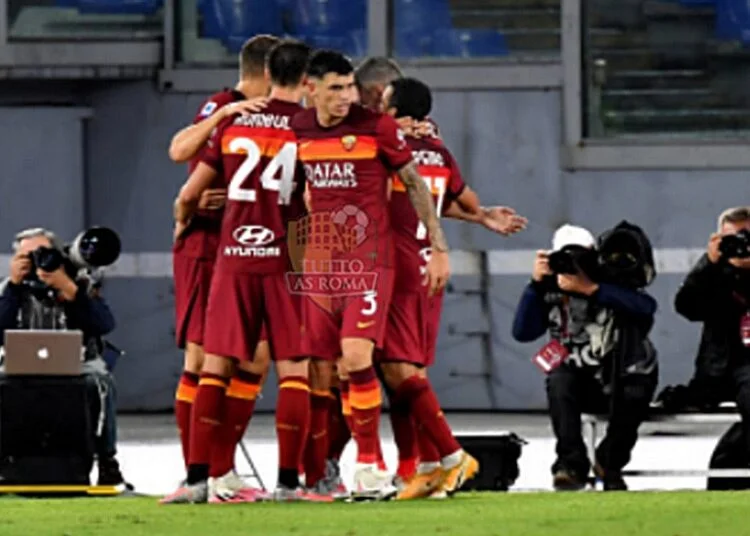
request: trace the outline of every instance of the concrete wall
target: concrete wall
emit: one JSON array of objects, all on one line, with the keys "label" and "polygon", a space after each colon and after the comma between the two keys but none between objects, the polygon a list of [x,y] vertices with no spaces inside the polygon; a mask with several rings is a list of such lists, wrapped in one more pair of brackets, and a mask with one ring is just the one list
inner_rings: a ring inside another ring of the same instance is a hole
[{"label": "concrete wall", "polygon": [[[451,222],[446,224],[452,247],[465,250],[496,249],[519,250],[518,258],[528,258],[529,251],[548,246],[554,227],[567,221],[589,227],[595,234],[625,218],[644,226],[657,248],[702,248],[721,209],[746,199],[750,188],[744,172],[660,172],[564,173],[559,166],[561,103],[558,91],[509,91],[501,92],[443,92],[436,94],[434,114],[468,181],[485,203],[509,204],[531,219],[529,230],[515,238],[504,240],[480,229]],[[84,222],[114,226],[121,234],[126,252],[167,252],[170,246],[171,200],[185,177],[185,168],[171,164],[165,154],[171,134],[187,122],[201,102],[202,95],[164,95],[157,92],[151,82],[136,82],[86,88],[84,97],[93,115],[82,129],[79,108],[5,109],[0,117],[0,154],[5,164],[1,177],[0,240],[7,244],[14,231],[30,224],[46,224],[70,238]],[[454,278],[455,292],[447,298],[437,364],[430,374],[446,409],[489,409],[493,406],[505,409],[539,409],[544,407],[543,379],[529,360],[537,345],[521,345],[511,341],[510,326],[514,307],[528,276],[517,269],[491,278],[492,342],[487,353],[480,338],[451,334],[487,325],[477,296],[458,292],[478,288],[478,277],[466,276]],[[172,287],[168,277],[133,278],[119,277],[110,279],[105,290],[120,322],[112,340],[129,352],[117,370],[122,409],[162,409],[170,407],[182,359],[173,344]],[[673,314],[672,300],[683,274],[658,275],[651,291],[661,304],[653,336],[661,355],[661,385],[687,380],[691,372],[699,330]],[[160,255],[153,273],[169,274],[168,255]],[[259,407],[271,410],[275,401],[274,389],[268,388]],[[490,382],[484,376],[489,355],[494,377]],[[80,100],[80,92],[69,98]]]}]

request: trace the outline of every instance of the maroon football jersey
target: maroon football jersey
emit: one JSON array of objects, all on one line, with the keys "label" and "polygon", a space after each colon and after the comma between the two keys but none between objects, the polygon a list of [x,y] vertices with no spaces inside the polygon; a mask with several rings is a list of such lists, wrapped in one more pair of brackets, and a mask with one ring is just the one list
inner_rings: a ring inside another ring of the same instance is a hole
[{"label": "maroon football jersey", "polygon": [[[397,176],[394,176],[390,205],[390,212],[393,226],[396,255],[396,276],[395,289],[401,291],[413,291],[419,289],[423,278],[424,267],[429,259],[430,251],[430,243],[426,227],[419,219],[404,185]],[[452,155],[440,140],[427,137],[419,138],[407,137],[407,141],[420,174],[432,193],[438,215],[456,198],[460,195],[465,186],[459,167]]]},{"label": "maroon football jersey", "polygon": [[[219,234],[222,210],[200,210],[191,221],[189,228],[177,245],[179,253],[188,257],[211,260],[215,258],[219,240]],[[193,124],[199,123],[229,103],[245,99],[243,94],[235,90],[226,89],[221,92],[214,94],[203,103],[193,120]],[[205,146],[188,164],[190,174],[199,163],[205,151]],[[211,188],[217,188],[221,185],[215,184]]]},{"label": "maroon football jersey", "polygon": [[329,128],[319,126],[315,109],[306,110],[294,118],[293,127],[297,135],[299,147],[298,157],[304,166],[311,201],[312,219],[306,238],[306,246],[327,248],[332,259],[344,259],[361,261],[365,267],[393,267],[393,252],[387,188],[390,175],[410,162],[412,155],[402,131],[392,117],[368,110],[355,104],[345,119],[339,124]]},{"label": "maroon football jersey", "polygon": [[201,161],[218,171],[223,187],[227,187],[227,196],[217,253],[216,268],[239,272],[274,273],[287,271],[289,263],[286,235],[290,213],[296,213],[302,202],[304,174],[297,161],[297,148],[295,135],[290,126],[291,118],[302,109],[298,104],[272,99],[263,111],[245,117],[237,115],[222,122],[212,137]]}]

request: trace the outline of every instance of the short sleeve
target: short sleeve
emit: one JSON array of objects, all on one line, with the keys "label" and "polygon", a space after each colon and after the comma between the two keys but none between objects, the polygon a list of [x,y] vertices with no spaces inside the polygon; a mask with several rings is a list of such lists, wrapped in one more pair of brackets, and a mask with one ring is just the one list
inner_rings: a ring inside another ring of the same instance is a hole
[{"label": "short sleeve", "polygon": [[217,171],[222,170],[222,140],[223,134],[228,125],[231,124],[231,117],[230,119],[221,123],[215,128],[205,146],[201,156],[200,161]]},{"label": "short sleeve", "polygon": [[217,110],[221,108],[222,104],[217,101],[219,100],[214,97],[208,100],[202,105],[195,118],[194,123],[197,123],[201,121],[214,114]]},{"label": "short sleeve", "polygon": [[459,197],[465,188],[466,186],[459,167],[454,157],[449,151],[445,150],[444,152],[448,166],[450,170],[450,176],[447,190],[447,194],[451,199],[455,199]]},{"label": "short sleeve", "polygon": [[382,115],[378,121],[376,128],[376,136],[379,154],[389,168],[397,172],[412,160],[412,152],[406,140],[405,134],[394,119],[386,115]]}]

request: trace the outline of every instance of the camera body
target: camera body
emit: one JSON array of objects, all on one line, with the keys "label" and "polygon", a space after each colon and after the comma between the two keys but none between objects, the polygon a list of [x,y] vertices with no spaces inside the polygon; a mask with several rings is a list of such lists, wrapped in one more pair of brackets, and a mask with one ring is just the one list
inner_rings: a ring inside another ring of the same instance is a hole
[{"label": "camera body", "polygon": [[750,257],[750,231],[744,229],[735,234],[723,236],[719,244],[719,250],[723,259],[744,259]]},{"label": "camera body", "polygon": [[119,256],[121,249],[121,243],[119,237],[113,230],[103,227],[93,227],[80,233],[70,244],[66,244],[61,250],[54,247],[40,247],[30,253],[31,269],[23,282],[39,299],[54,298],[56,293],[37,277],[37,269],[50,273],[56,271],[62,267],[71,279],[75,279],[80,270],[92,271],[113,264]]}]

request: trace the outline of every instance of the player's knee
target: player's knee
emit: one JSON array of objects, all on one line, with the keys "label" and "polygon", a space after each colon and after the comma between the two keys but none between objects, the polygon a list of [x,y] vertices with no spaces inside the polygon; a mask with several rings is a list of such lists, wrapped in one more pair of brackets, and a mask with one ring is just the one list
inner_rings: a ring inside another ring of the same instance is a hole
[{"label": "player's knee", "polygon": [[266,341],[261,341],[257,346],[254,355],[253,362],[242,363],[242,367],[246,366],[248,371],[258,374],[264,374],[269,368],[271,360],[271,355],[270,344]]},{"label": "player's knee", "polygon": [[309,378],[309,359],[303,359],[294,361],[290,360],[277,361],[276,364],[277,374],[280,379],[290,376]]},{"label": "player's knee", "polygon": [[185,348],[184,371],[196,374],[200,373],[202,369],[204,360],[204,354],[202,346],[188,341]]},{"label": "player's knee", "polygon": [[311,389],[320,390],[327,390],[331,388],[331,379],[333,375],[333,363],[329,361],[312,359],[309,364],[310,378],[310,383]]},{"label": "player's knee", "polygon": [[381,368],[385,382],[392,389],[396,389],[406,380],[411,377],[419,374],[419,369],[414,365],[410,363],[398,362],[386,362],[381,364]]},{"label": "player's knee", "polygon": [[355,371],[364,369],[372,365],[372,357],[374,346],[373,342],[365,339],[353,339],[343,339],[341,344],[342,348],[342,363],[344,368],[348,371]]},{"label": "player's knee", "polygon": [[204,373],[212,374],[224,377],[230,377],[234,374],[235,364],[230,358],[208,354],[206,354],[201,371]]}]

